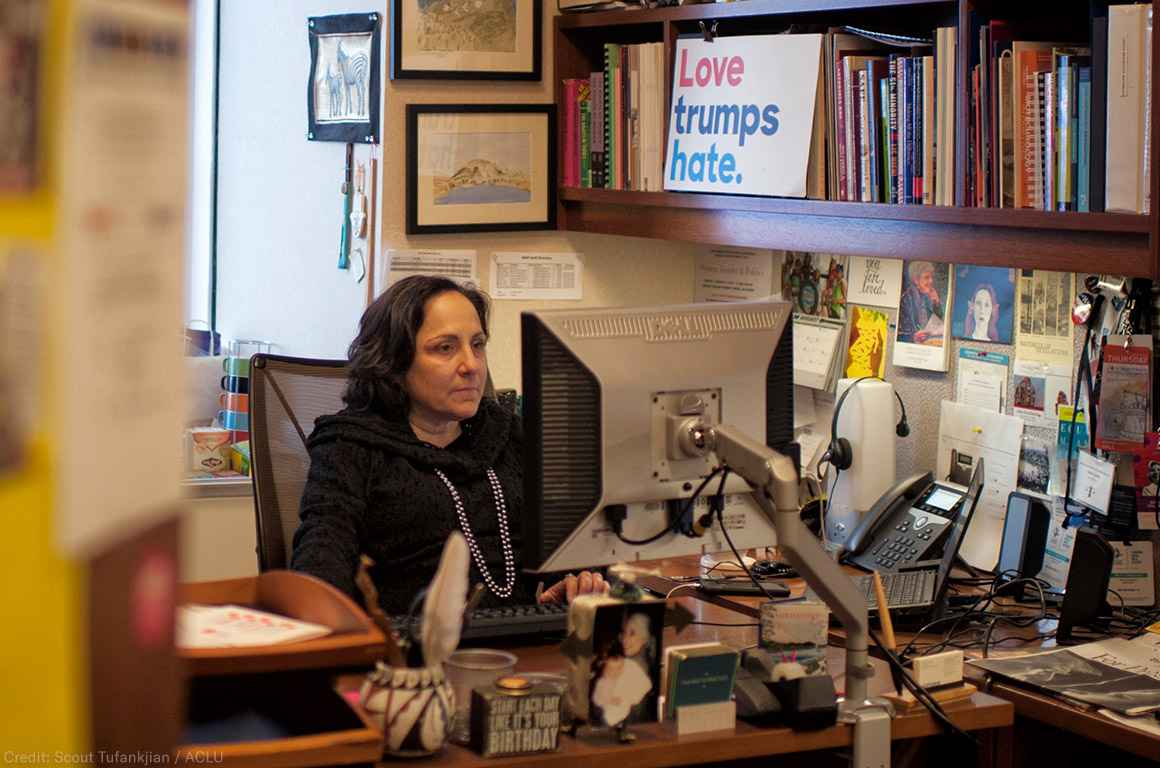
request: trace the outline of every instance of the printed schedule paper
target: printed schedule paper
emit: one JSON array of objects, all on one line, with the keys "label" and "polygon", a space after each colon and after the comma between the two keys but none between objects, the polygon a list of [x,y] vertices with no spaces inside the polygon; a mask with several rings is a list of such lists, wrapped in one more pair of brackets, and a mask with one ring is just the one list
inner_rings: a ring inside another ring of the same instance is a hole
[{"label": "printed schedule paper", "polygon": [[491,296],[496,299],[553,300],[582,300],[582,263],[579,255],[572,253],[525,253],[497,252],[492,255],[490,285]]},{"label": "printed schedule paper", "polygon": [[812,322],[795,318],[793,322],[794,372],[794,384],[815,389],[828,389],[831,381],[838,347],[842,334],[842,323]]}]

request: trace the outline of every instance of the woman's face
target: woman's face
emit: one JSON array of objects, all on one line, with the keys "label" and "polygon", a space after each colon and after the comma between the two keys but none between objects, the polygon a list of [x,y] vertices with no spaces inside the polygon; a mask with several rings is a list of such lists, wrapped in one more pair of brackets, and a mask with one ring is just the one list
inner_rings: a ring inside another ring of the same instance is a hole
[{"label": "woman's face", "polygon": [[929,295],[934,294],[934,276],[933,271],[927,270],[920,273],[915,281],[917,288],[923,293]]},{"label": "woman's face", "polygon": [[638,655],[643,649],[649,640],[649,634],[647,620],[640,620],[633,616],[627,623],[622,633],[621,640],[625,651],[625,655],[630,657]]},{"label": "woman's face", "polygon": [[411,402],[411,411],[427,418],[459,421],[475,415],[481,399],[487,372],[486,340],[477,311],[470,301],[458,292],[449,291],[437,295],[428,300],[424,308],[424,321],[417,334],[414,359],[404,378],[404,385]]},{"label": "woman's face", "polygon": [[975,327],[986,330],[989,326],[990,320],[993,310],[993,304],[989,293],[986,289],[981,289],[976,292],[971,308],[974,314]]}]

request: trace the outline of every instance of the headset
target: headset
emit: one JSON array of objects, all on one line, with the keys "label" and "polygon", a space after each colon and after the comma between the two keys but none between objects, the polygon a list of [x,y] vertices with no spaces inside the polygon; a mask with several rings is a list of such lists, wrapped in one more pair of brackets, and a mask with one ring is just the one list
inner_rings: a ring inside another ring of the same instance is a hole
[{"label": "headset", "polygon": [[[845,399],[856,387],[859,383],[869,380],[886,381],[879,376],[864,376],[855,380],[842,394],[837,401],[832,418],[831,433],[831,441],[822,459],[836,470],[843,471],[850,468],[853,462],[853,450],[849,440],[837,436],[837,425],[840,412]],[[906,414],[905,404],[897,391],[893,389],[893,393],[899,404],[901,412],[901,417],[896,426],[896,433],[899,437],[906,438],[910,432]]]}]

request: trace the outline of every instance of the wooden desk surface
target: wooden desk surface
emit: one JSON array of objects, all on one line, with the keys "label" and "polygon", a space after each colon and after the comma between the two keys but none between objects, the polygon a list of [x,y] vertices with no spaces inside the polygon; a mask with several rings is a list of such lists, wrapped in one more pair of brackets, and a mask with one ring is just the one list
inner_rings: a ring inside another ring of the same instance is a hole
[{"label": "wooden desk surface", "polygon": [[[786,728],[757,727],[739,720],[735,731],[678,737],[671,722],[633,726],[638,739],[634,744],[620,745],[611,734],[579,734],[576,738],[561,736],[558,752],[515,758],[484,758],[463,747],[451,745],[432,762],[440,766],[497,765],[574,765],[640,768],[718,762],[736,759],[851,747],[853,727],[843,724],[819,731],[796,732]],[[672,596],[693,614],[695,623],[678,635],[671,626],[665,630],[664,646],[716,640],[739,650],[756,644],[758,635],[756,618],[677,592]],[[978,693],[968,699],[947,705],[947,711],[957,725],[967,731],[981,731],[985,749],[983,764],[1006,764],[1002,744],[1015,718],[1011,704],[987,693]],[[564,672],[566,661],[555,644],[508,647],[518,657],[517,672]],[[924,710],[894,718],[891,733],[894,740],[917,739],[940,734],[943,728]],[[874,658],[876,674],[869,687],[873,696],[893,690],[886,663]],[[696,572],[696,560],[680,558],[654,563],[665,574],[678,575]],[[845,658],[843,649],[831,646],[827,657],[839,692],[843,687]],[[340,691],[356,690],[361,683],[359,675],[339,679]],[[755,606],[759,600],[742,598],[737,601],[748,607]],[[805,585],[799,580],[790,587],[799,595]]]}]

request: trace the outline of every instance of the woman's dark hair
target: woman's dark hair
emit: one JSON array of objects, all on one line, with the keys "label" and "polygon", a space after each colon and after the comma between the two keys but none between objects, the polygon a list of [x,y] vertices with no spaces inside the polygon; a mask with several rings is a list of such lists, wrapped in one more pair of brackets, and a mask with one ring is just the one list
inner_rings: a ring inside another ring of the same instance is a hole
[{"label": "woman's dark hair", "polygon": [[449,279],[441,277],[416,275],[407,277],[395,283],[367,308],[360,321],[359,333],[349,347],[348,377],[347,388],[343,398],[348,407],[355,410],[393,410],[408,407],[408,398],[402,382],[414,359],[417,333],[424,321],[426,302],[432,298],[446,292],[459,293],[469,300],[477,311],[484,334],[488,333],[489,301],[485,294],[473,288],[464,287]]}]

